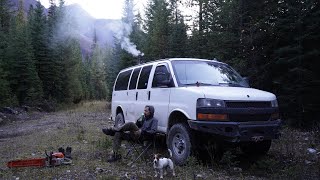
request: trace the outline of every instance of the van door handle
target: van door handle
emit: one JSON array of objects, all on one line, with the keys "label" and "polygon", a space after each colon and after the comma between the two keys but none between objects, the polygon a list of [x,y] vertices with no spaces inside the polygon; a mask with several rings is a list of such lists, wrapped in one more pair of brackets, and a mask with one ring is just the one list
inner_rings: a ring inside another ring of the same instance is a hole
[{"label": "van door handle", "polygon": [[148,100],[150,100],[151,92],[152,91],[148,91]]},{"label": "van door handle", "polygon": [[136,92],[136,101],[138,98],[138,92]]}]

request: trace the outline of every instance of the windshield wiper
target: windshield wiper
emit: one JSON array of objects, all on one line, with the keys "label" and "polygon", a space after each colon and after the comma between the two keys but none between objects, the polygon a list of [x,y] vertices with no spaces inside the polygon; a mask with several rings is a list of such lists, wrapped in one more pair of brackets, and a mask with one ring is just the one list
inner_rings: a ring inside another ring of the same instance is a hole
[{"label": "windshield wiper", "polygon": [[242,85],[235,83],[230,82],[226,83],[219,83],[219,85],[227,85],[231,87],[244,87]]},{"label": "windshield wiper", "polygon": [[198,82],[198,81],[194,83],[188,83],[183,85],[192,85],[201,86],[199,85],[204,86],[212,86],[215,84],[206,83]]}]

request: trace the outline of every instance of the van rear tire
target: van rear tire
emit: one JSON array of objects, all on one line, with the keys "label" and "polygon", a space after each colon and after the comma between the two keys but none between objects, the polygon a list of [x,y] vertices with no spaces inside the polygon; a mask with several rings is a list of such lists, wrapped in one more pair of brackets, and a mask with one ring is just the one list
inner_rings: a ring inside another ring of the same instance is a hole
[{"label": "van rear tire", "polygon": [[185,124],[179,123],[172,126],[169,131],[168,135],[167,144],[168,148],[172,151],[172,160],[178,165],[183,165],[186,163],[187,159],[191,154],[192,148],[192,138],[191,131],[187,124]]}]

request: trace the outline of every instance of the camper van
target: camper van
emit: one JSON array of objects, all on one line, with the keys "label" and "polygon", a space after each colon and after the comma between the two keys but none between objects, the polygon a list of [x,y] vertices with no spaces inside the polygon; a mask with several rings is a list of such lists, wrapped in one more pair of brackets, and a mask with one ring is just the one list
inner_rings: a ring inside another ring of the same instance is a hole
[{"label": "camper van", "polygon": [[279,137],[279,131],[281,123],[279,116],[279,110],[276,96],[272,93],[252,88],[250,88],[246,78],[241,77],[232,67],[225,63],[214,60],[187,58],[171,58],[169,59],[163,59],[138,65],[121,70],[118,75],[115,81],[112,94],[111,116],[117,126],[126,122],[135,122],[141,115],[145,106],[150,105],[154,106],[155,110],[154,117],[158,118],[158,132],[165,135],[168,148],[172,151],[174,162],[181,165],[185,163],[190,154],[197,150],[208,146],[214,144],[214,147],[222,147],[228,144],[234,147],[239,147],[245,153],[253,153],[261,155],[267,153],[271,145],[271,141]]}]

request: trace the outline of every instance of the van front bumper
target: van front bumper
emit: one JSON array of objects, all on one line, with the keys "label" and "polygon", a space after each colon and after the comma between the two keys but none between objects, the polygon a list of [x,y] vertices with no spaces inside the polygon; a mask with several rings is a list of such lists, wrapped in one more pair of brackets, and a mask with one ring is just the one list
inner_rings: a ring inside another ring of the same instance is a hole
[{"label": "van front bumper", "polygon": [[280,134],[279,129],[280,131],[281,121],[279,118],[278,120],[268,121],[246,122],[216,122],[208,121],[190,120],[188,121],[190,128],[196,131],[210,134],[218,137],[223,139],[220,140],[225,140],[231,142],[259,141],[275,139],[279,138]]}]

